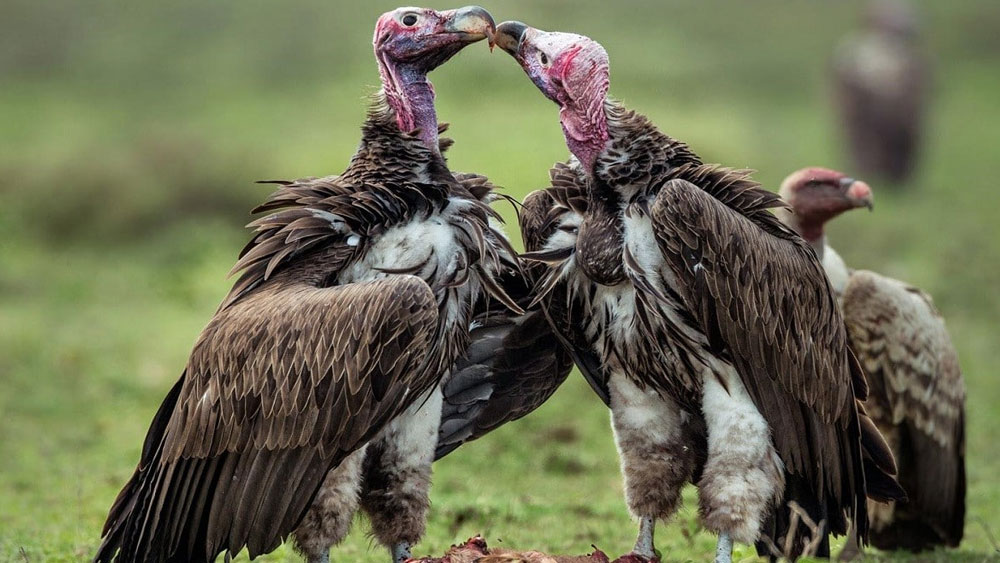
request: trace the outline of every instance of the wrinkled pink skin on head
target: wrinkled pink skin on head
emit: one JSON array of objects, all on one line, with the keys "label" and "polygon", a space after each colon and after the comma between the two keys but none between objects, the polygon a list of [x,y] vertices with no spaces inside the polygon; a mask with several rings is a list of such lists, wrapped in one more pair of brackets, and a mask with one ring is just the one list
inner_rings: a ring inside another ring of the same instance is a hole
[{"label": "wrinkled pink skin on head", "polygon": [[588,173],[592,172],[597,158],[606,148],[608,137],[607,119],[604,108],[610,82],[608,55],[600,44],[584,36],[569,33],[549,32],[528,28],[522,38],[517,58],[527,74],[541,91],[560,106],[560,120],[568,148],[578,159]]},{"label": "wrinkled pink skin on head", "polygon": [[824,235],[824,224],[845,211],[862,206],[870,206],[872,199],[872,191],[866,182],[851,179],[842,172],[819,167],[808,167],[792,173],[781,184],[780,195],[792,208],[794,213],[792,218],[795,228],[804,239],[810,242],[819,241]]},{"label": "wrinkled pink skin on head", "polygon": [[[407,133],[417,131],[427,147],[438,153],[437,119],[434,104],[435,92],[426,75],[442,64],[467,45],[459,34],[449,33],[445,27],[449,20],[458,10],[438,11],[418,8],[402,8],[383,14],[377,21],[373,37],[373,45],[383,88],[388,105],[393,109],[400,130]],[[404,25],[399,19],[413,13],[418,17],[417,24],[410,26]]]}]

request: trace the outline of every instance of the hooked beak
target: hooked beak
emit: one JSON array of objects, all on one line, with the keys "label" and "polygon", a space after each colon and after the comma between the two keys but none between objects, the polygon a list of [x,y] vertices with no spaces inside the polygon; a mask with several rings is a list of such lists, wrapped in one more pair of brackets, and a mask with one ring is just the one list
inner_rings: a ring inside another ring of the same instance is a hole
[{"label": "hooked beak", "polygon": [[494,20],[488,11],[478,6],[467,6],[453,11],[445,25],[445,31],[460,34],[471,43],[487,38],[491,51],[493,47],[496,27]]},{"label": "hooked beak", "polygon": [[516,21],[508,21],[500,24],[496,29],[495,44],[512,56],[517,58],[520,48],[521,41],[528,28],[526,24]]},{"label": "hooked beak", "polygon": [[845,196],[853,207],[867,207],[871,212],[874,208],[872,191],[869,185],[862,181],[847,177],[840,180],[841,187],[845,189]]}]

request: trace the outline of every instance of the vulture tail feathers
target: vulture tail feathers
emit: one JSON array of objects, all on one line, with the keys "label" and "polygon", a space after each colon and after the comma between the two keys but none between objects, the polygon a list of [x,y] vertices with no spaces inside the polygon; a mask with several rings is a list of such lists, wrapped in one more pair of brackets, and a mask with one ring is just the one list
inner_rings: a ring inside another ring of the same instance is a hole
[{"label": "vulture tail feathers", "polygon": [[[859,417],[861,425],[861,442],[863,451],[872,460],[874,468],[891,475],[897,475],[897,466],[892,452],[885,440],[873,421],[863,412],[859,404]],[[866,469],[866,478],[869,475]]]},{"label": "vulture tail feathers", "polygon": [[895,477],[887,473],[877,466],[871,458],[866,456],[864,460],[864,467],[867,495],[870,499],[881,502],[905,500],[907,496],[901,485],[896,481]]}]

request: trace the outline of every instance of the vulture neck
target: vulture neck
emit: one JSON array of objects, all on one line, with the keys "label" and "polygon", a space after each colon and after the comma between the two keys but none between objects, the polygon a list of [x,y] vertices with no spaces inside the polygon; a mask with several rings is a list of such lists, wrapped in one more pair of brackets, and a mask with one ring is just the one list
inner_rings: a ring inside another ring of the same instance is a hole
[{"label": "vulture neck", "polygon": [[438,127],[434,99],[435,95],[432,85],[427,79],[427,72],[411,64],[397,63],[379,55],[378,59],[380,76],[382,80],[383,90],[387,103],[394,113],[398,127],[403,133],[412,133],[416,132],[427,148],[433,153],[440,156],[438,144]]},{"label": "vulture neck", "polygon": [[605,108],[606,98],[601,97],[588,104],[569,103],[563,106],[560,111],[560,122],[563,130],[566,143],[571,153],[577,157],[587,174],[592,177],[594,173],[594,167],[599,156],[606,150],[609,139],[608,120]]},{"label": "vulture neck", "polygon": [[[791,209],[782,207],[775,209],[775,213],[781,221],[791,228],[803,238],[814,250],[818,258],[822,261],[824,257],[824,249],[826,246],[826,236],[824,230],[824,222],[820,221],[811,220],[795,213]],[[782,194],[783,198],[788,201],[787,195]]]}]

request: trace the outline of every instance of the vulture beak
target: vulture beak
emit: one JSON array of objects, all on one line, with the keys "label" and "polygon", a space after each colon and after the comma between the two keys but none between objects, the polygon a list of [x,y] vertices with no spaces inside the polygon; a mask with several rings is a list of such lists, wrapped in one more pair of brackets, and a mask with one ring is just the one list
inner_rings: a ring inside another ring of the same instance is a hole
[{"label": "vulture beak", "polygon": [[870,211],[873,210],[873,195],[870,186],[865,182],[848,177],[840,179],[840,186],[845,189],[845,196],[853,207],[867,207]]},{"label": "vulture beak", "polygon": [[516,58],[518,57],[521,41],[528,28],[526,24],[516,21],[508,21],[500,24],[496,29],[495,44],[512,56]]},{"label": "vulture beak", "polygon": [[464,38],[472,42],[487,38],[491,50],[493,49],[496,26],[494,20],[488,11],[478,6],[467,6],[453,11],[445,24],[445,32],[462,34]]}]

